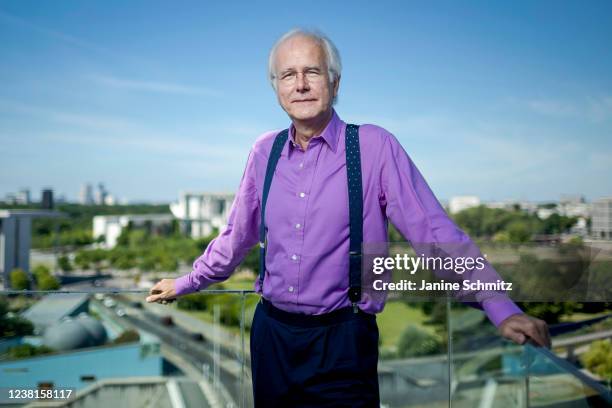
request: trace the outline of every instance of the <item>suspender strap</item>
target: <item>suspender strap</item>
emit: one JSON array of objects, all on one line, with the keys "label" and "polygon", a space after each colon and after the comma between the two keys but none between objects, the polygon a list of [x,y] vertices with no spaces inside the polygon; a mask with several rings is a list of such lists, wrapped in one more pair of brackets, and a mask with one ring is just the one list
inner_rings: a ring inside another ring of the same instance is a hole
[{"label": "suspender strap", "polygon": [[350,239],[349,254],[349,298],[356,310],[356,304],[361,298],[361,277],[362,255],[361,247],[363,239],[363,209],[362,178],[360,152],[359,138],[358,133],[359,126],[347,123],[345,136],[346,154],[346,162],[348,186]]},{"label": "suspender strap", "polygon": [[260,259],[259,278],[262,290],[265,271],[266,241],[265,212],[269,191],[276,166],[278,162],[283,148],[288,138],[288,128],[279,133],[276,137],[271,150],[267,165],[267,166],[262,195],[260,228],[259,233]]},{"label": "suspender strap", "polygon": [[[347,124],[345,136],[347,179],[348,183],[350,240],[349,251],[349,298],[356,312],[356,304],[361,298],[361,272],[362,254],[361,247],[363,239],[363,195],[360,151],[358,131],[359,126]],[[280,157],[281,152],[288,138],[288,130],[283,130],[276,137],[268,160],[262,195],[260,230],[259,232],[260,258],[259,278],[262,290],[265,273],[266,239],[265,216],[265,210],[270,187],[276,166]]]}]

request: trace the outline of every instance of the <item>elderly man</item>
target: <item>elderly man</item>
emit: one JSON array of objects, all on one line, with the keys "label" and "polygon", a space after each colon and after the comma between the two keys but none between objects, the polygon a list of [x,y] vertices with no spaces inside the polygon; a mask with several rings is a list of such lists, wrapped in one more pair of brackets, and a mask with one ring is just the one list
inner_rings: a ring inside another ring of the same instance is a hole
[{"label": "elderly man", "polygon": [[[374,125],[355,126],[344,123],[332,107],[340,89],[341,67],[339,53],[331,41],[322,34],[295,29],[281,37],[270,52],[269,75],[280,104],[291,120],[291,126],[286,131],[265,133],[254,143],[230,215],[228,225],[195,262],[192,272],[175,280],[163,279],[153,287],[147,302],[164,302],[227,279],[251,248],[259,241],[262,248],[260,275],[254,289],[263,296],[256,310],[251,331],[252,376],[255,404],[262,407],[323,406],[379,406],[377,369],[378,353],[378,329],[374,315],[383,309],[384,302],[360,292],[361,244],[387,241],[387,219],[411,242],[461,242],[470,240],[449,218],[396,138],[384,129]],[[503,336],[521,344],[530,339],[544,346],[550,345],[546,323],[525,315],[509,298],[483,300],[480,306]]]}]

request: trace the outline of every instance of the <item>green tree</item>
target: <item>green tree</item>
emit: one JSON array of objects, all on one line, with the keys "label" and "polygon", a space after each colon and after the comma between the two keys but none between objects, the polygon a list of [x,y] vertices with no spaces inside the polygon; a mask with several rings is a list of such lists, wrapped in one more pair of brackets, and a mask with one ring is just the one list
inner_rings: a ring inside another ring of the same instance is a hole
[{"label": "green tree", "polygon": [[7,354],[10,359],[15,359],[26,358],[50,353],[54,351],[54,350],[44,345],[40,346],[35,346],[25,343],[27,344],[23,344],[11,347],[7,350]]},{"label": "green tree", "polygon": [[519,305],[526,314],[543,320],[550,324],[554,324],[559,322],[562,316],[568,316],[581,309],[580,303],[570,302],[519,302]]},{"label": "green tree", "polygon": [[514,243],[520,243],[527,242],[531,239],[532,231],[529,225],[526,221],[522,220],[514,220],[507,226],[507,230],[510,241]]},{"label": "green tree", "polygon": [[31,322],[19,316],[9,316],[9,305],[7,299],[1,296],[0,301],[0,338],[6,338],[16,336],[31,335],[33,332],[33,326]]},{"label": "green tree", "polygon": [[152,255],[148,254],[139,259],[138,264],[138,268],[143,272],[148,272],[154,270],[155,270],[156,262],[155,258]]},{"label": "green tree", "polygon": [[590,346],[588,351],[581,356],[581,362],[588,370],[596,374],[605,380],[610,381],[612,380],[612,341],[608,339],[593,342]]},{"label": "green tree", "polygon": [[27,274],[24,270],[19,268],[14,268],[10,273],[10,277],[11,287],[16,290],[24,290],[30,288],[30,280]]},{"label": "green tree", "polygon": [[179,297],[177,303],[177,307],[182,310],[191,310],[204,311],[208,309],[208,301],[214,297],[214,295],[207,295],[203,293],[194,293],[188,295]]},{"label": "green tree", "polygon": [[398,357],[406,358],[431,355],[440,353],[442,345],[438,337],[434,334],[418,326],[411,324],[405,328],[400,337],[398,342],[397,351]]},{"label": "green tree", "polygon": [[157,268],[158,271],[173,272],[178,269],[178,262],[176,258],[166,252],[162,252],[158,257]]},{"label": "green tree", "polygon": [[88,251],[82,250],[77,253],[75,257],[75,264],[81,269],[85,269],[83,270],[89,269],[91,261]]},{"label": "green tree", "polygon": [[559,234],[567,231],[577,222],[578,218],[576,217],[570,217],[562,216],[558,214],[554,213],[542,222],[541,233],[548,234]]},{"label": "green tree", "polygon": [[50,274],[50,270],[46,265],[40,264],[38,264],[32,268],[32,274],[35,280],[38,281],[40,276],[41,277]]},{"label": "green tree", "polygon": [[96,249],[89,251],[90,253],[90,259],[93,264],[96,271],[96,272],[100,272],[101,270],[106,268],[106,264],[105,263],[107,259],[107,257],[108,251],[106,251],[102,249]]},{"label": "green tree", "polygon": [[248,252],[246,256],[243,260],[240,265],[241,268],[247,269],[256,273],[257,273],[259,269],[260,253],[259,245],[256,245]]},{"label": "green tree", "polygon": [[57,262],[58,266],[62,271],[66,273],[72,271],[73,269],[72,264],[69,259],[68,256],[63,255],[58,258]]},{"label": "green tree", "polygon": [[57,278],[51,275],[52,274],[46,274],[48,275],[43,275],[38,278],[37,281],[37,285],[39,290],[56,290],[60,288],[60,283]]}]

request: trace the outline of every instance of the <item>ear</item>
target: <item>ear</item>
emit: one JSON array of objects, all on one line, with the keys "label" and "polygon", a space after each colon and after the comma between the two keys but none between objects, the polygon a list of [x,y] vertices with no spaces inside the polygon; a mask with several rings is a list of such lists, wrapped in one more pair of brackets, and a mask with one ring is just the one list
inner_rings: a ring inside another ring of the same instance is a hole
[{"label": "ear", "polygon": [[341,77],[339,75],[334,82],[333,85],[333,94],[334,98],[337,96],[339,88],[340,81]]}]

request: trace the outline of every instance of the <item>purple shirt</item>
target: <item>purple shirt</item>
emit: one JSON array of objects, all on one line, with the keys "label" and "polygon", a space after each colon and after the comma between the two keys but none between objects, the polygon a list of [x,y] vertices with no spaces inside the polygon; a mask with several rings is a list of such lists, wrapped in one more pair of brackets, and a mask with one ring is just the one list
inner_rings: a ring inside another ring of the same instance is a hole
[{"label": "purple shirt", "polygon": [[[266,209],[267,249],[263,296],[277,307],[290,312],[313,314],[325,313],[350,305],[348,287],[349,217],[344,133],[346,125],[335,113],[321,135],[312,138],[305,152],[294,140],[294,126],[290,127],[290,136],[282,151],[271,186]],[[410,242],[463,242],[471,240],[448,216],[413,163],[396,138],[382,127],[366,124],[359,128],[363,187],[363,243],[381,243],[387,241],[387,218]],[[227,227],[211,242],[202,255],[194,263],[192,272],[175,280],[177,295],[192,293],[227,279],[252,247],[258,243],[262,189],[269,155],[277,130],[259,136],[250,152],[243,176],[231,210]],[[503,296],[484,300],[479,304],[496,327],[511,314],[523,313],[509,298]],[[363,295],[359,307],[367,313],[381,312],[385,302]],[[255,291],[262,293],[258,278],[255,283]]]}]

